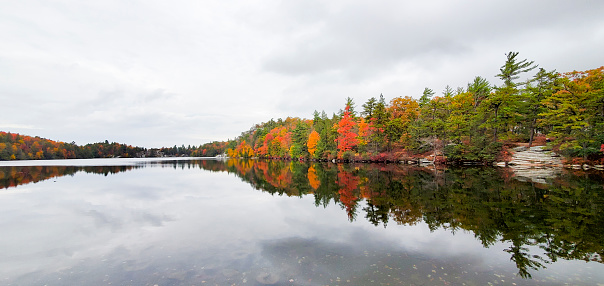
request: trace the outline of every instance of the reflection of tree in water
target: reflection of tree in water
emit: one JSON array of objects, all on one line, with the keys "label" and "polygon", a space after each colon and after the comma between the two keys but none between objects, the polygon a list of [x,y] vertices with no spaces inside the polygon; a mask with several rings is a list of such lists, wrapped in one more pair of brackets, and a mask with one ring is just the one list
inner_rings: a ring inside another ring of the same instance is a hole
[{"label": "reflection of tree in water", "polygon": [[400,225],[413,225],[423,221],[432,230],[443,228],[453,232],[461,230],[470,231],[486,248],[498,242],[510,244],[506,250],[518,268],[520,276],[528,278],[530,273],[560,259],[592,261],[601,263],[604,250],[604,213],[604,178],[586,173],[575,174],[567,173],[552,181],[548,185],[514,180],[513,174],[505,169],[483,168],[462,168],[436,172],[420,167],[396,165],[341,165],[322,163],[307,163],[273,160],[230,160],[226,162],[207,160],[186,160],[182,161],[161,161],[138,165],[120,166],[66,166],[0,167],[0,188],[8,188],[81,172],[109,175],[149,165],[185,169],[197,168],[218,172],[226,171],[235,174],[259,190],[273,194],[293,196],[314,195],[315,205],[326,207],[332,203],[340,204],[351,220],[356,219],[359,208],[364,213],[363,217],[375,226],[382,225],[386,227],[391,220]]},{"label": "reflection of tree in water", "polygon": [[354,221],[356,216],[356,209],[357,203],[360,198],[354,191],[358,188],[359,182],[359,178],[354,175],[352,171],[346,171],[343,164],[339,164],[338,167],[337,184],[341,187],[338,191],[340,201],[344,206],[346,210],[348,216],[351,221]]},{"label": "reflection of tree in water", "polygon": [[[0,166],[0,188],[8,188],[31,183],[35,183],[57,177],[68,175],[72,176],[79,172],[108,175],[145,167],[146,166],[155,166],[184,169],[185,168],[198,168],[206,170],[222,172],[226,170],[224,164],[218,164],[214,161],[202,160],[164,160],[160,161],[134,162],[137,164],[129,165],[99,166]],[[249,168],[253,165],[250,163]]]},{"label": "reflection of tree in water", "polygon": [[82,172],[108,175],[126,171],[139,167],[140,166],[4,166],[0,168],[0,188],[8,188],[31,183],[35,183],[57,177],[69,175],[73,176],[76,172]]},{"label": "reflection of tree in water", "polygon": [[[229,171],[233,172],[258,189],[274,194],[286,194],[292,196],[313,194],[317,206],[328,206],[332,201],[341,204],[351,219],[355,219],[358,205],[365,199],[364,216],[371,224],[386,226],[391,219],[400,225],[412,225],[422,221],[432,230],[443,228],[454,232],[459,230],[472,231],[486,248],[498,242],[511,244],[506,250],[518,268],[520,277],[531,278],[530,270],[537,270],[558,259],[577,259],[602,263],[604,248],[604,214],[600,211],[604,208],[603,177],[591,175],[576,176],[568,173],[553,181],[548,185],[514,180],[511,172],[506,169],[484,168],[462,168],[436,171],[418,167],[395,165],[344,165],[274,161],[254,161],[253,167],[237,168],[229,167]],[[290,178],[287,185],[281,178]],[[237,160],[233,160],[232,166],[239,164]],[[248,173],[238,173],[244,169]]]},{"label": "reflection of tree in water", "polygon": [[308,170],[308,172],[307,176],[310,186],[315,190],[317,190],[318,189],[320,185],[320,181],[317,175],[316,168],[315,170],[314,166],[310,166]]}]

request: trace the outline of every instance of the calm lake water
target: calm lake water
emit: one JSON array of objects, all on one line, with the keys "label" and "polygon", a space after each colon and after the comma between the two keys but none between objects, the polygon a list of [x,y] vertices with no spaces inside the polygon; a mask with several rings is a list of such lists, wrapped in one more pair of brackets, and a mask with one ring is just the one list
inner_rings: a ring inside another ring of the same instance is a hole
[{"label": "calm lake water", "polygon": [[604,181],[599,173],[570,173],[564,170],[558,177],[533,180],[521,179],[507,168],[473,168],[438,170],[398,165],[313,164],[279,161],[203,160],[190,158],[185,160],[115,159],[0,162],[0,285],[567,285],[603,285],[604,281]]}]

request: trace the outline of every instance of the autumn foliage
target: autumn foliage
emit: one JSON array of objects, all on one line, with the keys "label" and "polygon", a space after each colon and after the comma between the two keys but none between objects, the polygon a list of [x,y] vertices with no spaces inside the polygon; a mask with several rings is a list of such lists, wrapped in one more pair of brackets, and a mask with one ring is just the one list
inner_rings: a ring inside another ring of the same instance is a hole
[{"label": "autumn foliage", "polygon": [[[510,53],[506,63],[497,76],[504,81],[504,85],[499,87],[492,85],[483,78],[477,77],[464,88],[453,89],[447,86],[440,96],[427,87],[419,99],[408,96],[394,98],[388,102],[380,95],[379,99],[371,98],[362,105],[363,109],[360,113],[356,111],[352,99],[348,98],[344,109],[330,117],[324,112],[320,113],[315,111],[313,120],[289,117],[258,124],[229,143],[235,157],[245,157],[251,154],[261,158],[268,158],[342,160],[393,161],[430,157],[436,162],[492,162],[502,157],[502,147],[517,142],[527,142],[531,144],[549,144],[567,156],[581,156],[594,162],[602,159],[604,139],[604,67],[588,71],[565,73],[548,72],[542,69],[526,82],[517,82],[518,74],[530,70],[532,62],[516,60],[516,53]],[[244,140],[253,150],[244,154],[237,149]],[[551,139],[552,143],[542,141],[546,137]]]},{"label": "autumn foliage", "polygon": [[320,139],[320,136],[318,132],[314,130],[310,133],[308,140],[307,146],[310,156],[314,156],[317,148],[317,145]]},{"label": "autumn foliage", "polygon": [[206,157],[212,157],[224,153],[227,142],[213,142],[204,144],[197,147],[195,146],[165,147],[153,149],[149,149],[113,142],[111,143],[107,141],[83,145],[76,145],[75,142],[68,143],[13,133],[0,131],[0,160],[72,159],[101,158],[112,158],[119,157],[123,158],[140,157],[183,156]]},{"label": "autumn foliage", "polygon": [[[476,77],[464,87],[452,88],[447,85],[440,96],[428,88],[414,96],[396,97],[387,102],[383,95],[367,99],[359,113],[352,99],[346,98],[345,109],[328,116],[326,112],[315,111],[312,119],[289,117],[256,124],[231,141],[207,143],[198,147],[177,146],[153,150],[105,141],[83,146],[16,134],[0,132],[0,160],[159,156],[214,156],[222,154],[237,158],[272,158],[298,160],[312,159],[317,160],[368,161],[392,162],[411,159],[418,160],[427,158],[434,162],[461,163],[465,162],[488,163],[502,158],[503,147],[518,143],[545,144],[566,157],[580,157],[585,162],[600,162],[604,160],[604,67],[589,70],[564,73],[540,69],[532,76],[525,74],[525,81],[519,81],[520,75],[536,68],[532,61],[516,59],[517,53],[510,52],[497,77],[504,83],[496,87],[481,77]],[[549,138],[548,142],[543,142],[543,138]]]},{"label": "autumn foliage", "polygon": [[337,141],[338,157],[343,157],[343,154],[347,151],[352,151],[354,147],[358,144],[357,135],[354,131],[356,125],[352,118],[349,110],[351,106],[347,105],[344,114],[342,118],[338,123],[337,133],[338,133]]},{"label": "autumn foliage", "polygon": [[108,142],[89,144],[82,146],[77,146],[74,142],[68,143],[55,141],[38,137],[34,137],[12,133],[0,132],[0,160],[24,160],[47,159],[64,159],[87,158],[124,157],[134,157],[138,154],[145,151],[145,149],[128,145]]}]

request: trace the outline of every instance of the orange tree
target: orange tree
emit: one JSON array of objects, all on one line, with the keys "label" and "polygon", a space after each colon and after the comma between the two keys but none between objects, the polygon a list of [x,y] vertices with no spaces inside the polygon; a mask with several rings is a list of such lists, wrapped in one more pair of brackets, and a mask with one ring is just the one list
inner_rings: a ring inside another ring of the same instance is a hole
[{"label": "orange tree", "polygon": [[339,158],[343,158],[344,153],[348,151],[352,151],[358,143],[357,138],[357,134],[353,132],[356,125],[352,118],[350,111],[350,105],[347,104],[342,119],[338,122],[338,126],[337,130],[338,136],[336,140],[337,143],[338,155]]}]

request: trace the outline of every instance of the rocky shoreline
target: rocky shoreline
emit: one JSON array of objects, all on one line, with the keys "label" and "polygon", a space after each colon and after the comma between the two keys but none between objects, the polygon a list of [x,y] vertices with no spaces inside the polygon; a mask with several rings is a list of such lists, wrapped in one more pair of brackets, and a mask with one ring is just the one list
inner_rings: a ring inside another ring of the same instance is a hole
[{"label": "rocky shoreline", "polygon": [[524,146],[520,146],[512,149],[512,159],[506,164],[509,166],[519,166],[542,167],[563,167],[562,161],[559,155],[551,151],[547,150],[545,146],[534,146],[529,148]]},{"label": "rocky shoreline", "polygon": [[512,149],[512,157],[510,161],[504,162],[498,162],[494,165],[502,167],[506,166],[518,169],[529,168],[560,168],[589,170],[592,169],[602,171],[604,171],[604,165],[591,165],[585,164],[581,165],[573,164],[564,164],[560,156],[552,151],[548,150],[546,146],[534,146],[529,148],[524,146],[520,146]]},{"label": "rocky shoreline", "polygon": [[[535,173],[540,169],[550,169],[550,171],[540,173],[549,173],[558,174],[562,168],[581,170],[593,170],[604,171],[604,165],[590,165],[586,164],[580,165],[565,164],[560,155],[552,151],[546,146],[539,145],[530,147],[522,146],[516,147],[510,150],[511,155],[510,160],[491,163],[473,161],[457,162],[456,165],[465,166],[480,166],[491,165],[501,167],[509,167],[520,173],[522,172],[527,173],[530,169],[530,172]],[[271,157],[262,159],[281,160],[306,161],[321,162],[344,163],[396,163],[412,165],[426,166],[450,164],[446,162],[446,158],[441,152],[437,157],[443,160],[437,160],[433,154],[423,157],[410,157],[402,159],[386,158],[381,158],[381,160],[357,159],[357,158],[349,160],[341,159],[309,159],[282,157]],[[215,158],[230,158],[225,155],[220,155]],[[261,159],[258,157],[253,157],[250,159]]]}]

